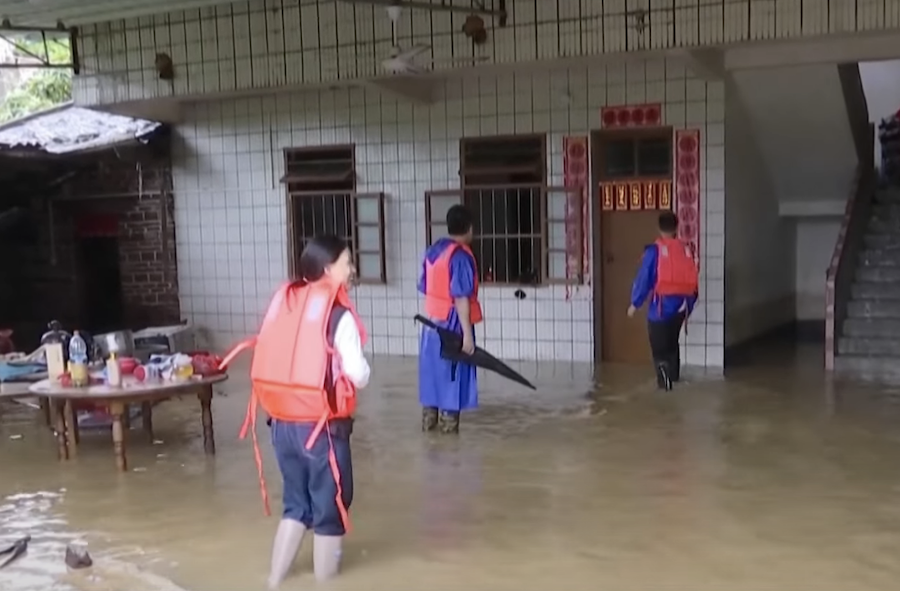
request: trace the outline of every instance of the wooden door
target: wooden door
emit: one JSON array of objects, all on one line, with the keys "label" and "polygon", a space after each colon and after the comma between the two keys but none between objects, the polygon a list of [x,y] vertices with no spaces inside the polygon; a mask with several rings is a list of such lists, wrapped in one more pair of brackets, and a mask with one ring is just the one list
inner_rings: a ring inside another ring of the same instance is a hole
[{"label": "wooden door", "polygon": [[646,305],[632,318],[627,317],[627,310],[630,304],[632,283],[639,267],[644,248],[655,240],[658,233],[658,221],[659,211],[637,211],[602,212],[600,227],[601,247],[601,280],[600,284],[602,308],[601,319],[601,341],[602,361],[624,363],[644,363],[651,361],[646,322]]},{"label": "wooden door", "polygon": [[[612,362],[635,364],[647,363],[651,360],[646,323],[646,307],[632,318],[627,317],[632,284],[645,246],[653,242],[658,234],[658,217],[661,210],[671,207],[672,155],[672,129],[665,127],[593,131],[591,137],[593,266],[594,282],[594,321],[595,363]],[[633,203],[634,193],[629,191],[628,204],[604,201],[600,187],[620,183],[633,187],[640,184],[640,201]],[[666,198],[660,191],[664,186]]]}]

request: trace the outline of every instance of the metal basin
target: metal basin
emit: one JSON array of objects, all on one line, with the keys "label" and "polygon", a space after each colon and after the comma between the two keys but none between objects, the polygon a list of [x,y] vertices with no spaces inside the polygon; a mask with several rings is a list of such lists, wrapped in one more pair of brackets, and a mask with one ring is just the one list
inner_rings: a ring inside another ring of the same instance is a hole
[{"label": "metal basin", "polygon": [[131,330],[123,330],[97,335],[94,339],[95,343],[104,359],[109,357],[113,353],[120,357],[133,357],[135,349],[133,334]]}]

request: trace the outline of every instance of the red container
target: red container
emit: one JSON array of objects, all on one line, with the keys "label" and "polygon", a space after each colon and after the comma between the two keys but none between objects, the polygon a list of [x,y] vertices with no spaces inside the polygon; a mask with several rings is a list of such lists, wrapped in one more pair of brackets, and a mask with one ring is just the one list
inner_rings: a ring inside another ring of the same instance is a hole
[{"label": "red container", "polygon": [[120,369],[122,375],[132,375],[139,364],[137,360],[133,358],[127,357],[123,357],[118,360],[119,365]]}]

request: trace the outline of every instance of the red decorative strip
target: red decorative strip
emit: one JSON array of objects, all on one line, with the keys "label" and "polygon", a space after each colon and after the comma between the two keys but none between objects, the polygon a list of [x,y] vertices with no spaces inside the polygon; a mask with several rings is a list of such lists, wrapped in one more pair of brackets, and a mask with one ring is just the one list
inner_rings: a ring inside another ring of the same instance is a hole
[{"label": "red decorative strip", "polygon": [[603,128],[624,128],[647,127],[655,127],[662,124],[662,106],[658,103],[650,103],[652,104],[610,106],[601,108],[601,123]]},{"label": "red decorative strip", "polygon": [[700,161],[700,132],[696,129],[675,131],[675,171],[676,211],[679,217],[679,238],[690,245],[698,262],[700,254],[700,176],[701,172]]},{"label": "red decorative strip", "polygon": [[[566,268],[566,278],[570,280],[574,277],[583,276],[587,251],[584,247],[584,226],[587,216],[585,212],[586,203],[585,194],[589,179],[588,154],[588,138],[584,136],[565,136],[563,140],[564,160],[564,185],[568,188],[577,189],[568,193],[566,199],[566,249],[567,253]],[[566,298],[571,299],[571,280],[567,284]]]}]

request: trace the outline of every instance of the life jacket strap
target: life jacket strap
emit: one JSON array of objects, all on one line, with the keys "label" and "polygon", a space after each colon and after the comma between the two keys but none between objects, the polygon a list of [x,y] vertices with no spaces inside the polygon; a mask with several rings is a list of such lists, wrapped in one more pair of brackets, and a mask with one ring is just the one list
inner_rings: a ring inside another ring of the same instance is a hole
[{"label": "life jacket strap", "polygon": [[219,371],[224,371],[227,367],[239,354],[245,350],[255,347],[257,339],[254,337],[240,342],[226,354],[225,358],[220,363],[218,367]]},{"label": "life jacket strap", "polygon": [[264,513],[267,517],[271,515],[271,510],[266,482],[264,472],[262,458],[259,445],[256,426],[258,413],[258,399],[254,390],[251,395],[248,405],[247,413],[239,435],[241,440],[245,439],[248,431],[251,433],[255,460],[258,472],[258,476],[261,495],[263,503]]}]

